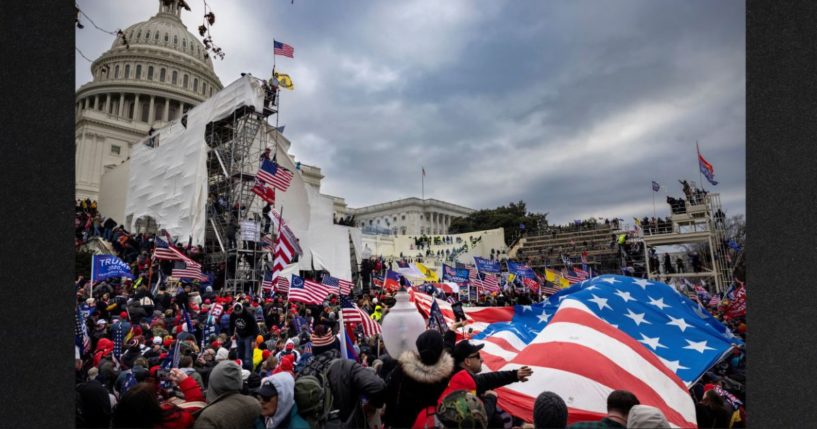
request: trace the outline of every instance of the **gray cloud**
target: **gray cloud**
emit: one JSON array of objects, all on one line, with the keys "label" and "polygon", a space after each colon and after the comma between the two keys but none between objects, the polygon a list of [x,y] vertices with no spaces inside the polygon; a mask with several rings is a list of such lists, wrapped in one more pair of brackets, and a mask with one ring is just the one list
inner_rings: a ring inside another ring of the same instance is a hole
[{"label": "gray cloud", "polygon": [[[563,223],[582,216],[623,217],[652,215],[651,179],[666,186],[655,198],[659,215],[668,213],[663,202],[666,192],[680,195],[679,177],[699,181],[695,141],[715,168],[723,203],[729,214],[745,213],[745,6],[739,2],[674,1],[440,2],[310,2],[209,0],[217,16],[214,38],[228,56],[214,65],[225,85],[244,71],[266,77],[272,67],[272,38],[294,45],[296,59],[278,58],[277,67],[293,77],[297,90],[283,93],[280,120],[286,124],[294,155],[303,162],[320,166],[325,174],[322,192],[345,197],[352,208],[420,194],[420,166],[426,167],[426,195],[476,208],[488,208],[524,199],[531,210],[549,212],[551,221]],[[158,2],[88,1],[78,3],[100,26],[124,27],[155,14]],[[94,59],[113,41],[88,27],[77,32],[77,47]],[[201,17],[201,4],[190,2],[194,10],[183,18],[193,32]],[[77,58],[77,87],[90,79],[87,61]]]}]

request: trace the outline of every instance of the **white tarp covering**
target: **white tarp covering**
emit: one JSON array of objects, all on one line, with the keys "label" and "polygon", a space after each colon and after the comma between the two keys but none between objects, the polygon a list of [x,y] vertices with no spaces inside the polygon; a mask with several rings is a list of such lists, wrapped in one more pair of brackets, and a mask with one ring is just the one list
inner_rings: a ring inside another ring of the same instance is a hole
[{"label": "white tarp covering", "polygon": [[332,218],[333,212],[333,201],[329,198],[320,194],[314,186],[306,186],[310,212],[309,228],[305,238],[301,238],[302,243],[306,242],[305,248],[310,249],[309,256],[302,259],[300,267],[304,270],[319,269],[329,271],[332,276],[342,279],[351,280],[351,260],[348,227],[341,226],[333,224]]},{"label": "white tarp covering", "polygon": [[252,105],[258,111],[262,111],[264,94],[259,81],[246,75],[231,84],[188,112],[187,129],[178,120],[158,131],[158,147],[151,148],[139,143],[132,148],[125,215],[131,221],[128,227],[132,229],[136,220],[143,216],[152,216],[160,228],[164,228],[172,235],[185,239],[190,236],[194,245],[204,244],[205,234],[205,209],[207,198],[207,175],[206,164],[208,148],[204,138],[207,123],[226,117],[238,108]]}]

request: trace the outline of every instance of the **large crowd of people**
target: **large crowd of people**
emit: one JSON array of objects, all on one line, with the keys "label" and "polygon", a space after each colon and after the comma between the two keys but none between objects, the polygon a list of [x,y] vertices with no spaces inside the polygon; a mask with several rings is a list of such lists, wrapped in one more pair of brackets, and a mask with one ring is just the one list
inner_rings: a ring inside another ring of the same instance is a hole
[{"label": "large crowd of people", "polygon": [[[499,387],[526,381],[533,371],[526,366],[514,371],[484,372],[480,345],[469,340],[470,332],[459,320],[445,335],[432,328],[415,338],[416,350],[390,357],[380,334],[367,335],[360,324],[348,338],[349,359],[341,358],[340,296],[331,295],[319,306],[290,302],[283,296],[236,293],[223,289],[214,276],[212,282],[187,281],[157,284],[155,272],[169,269],[149,258],[155,234],[133,234],[98,213],[92,201],[77,202],[77,244],[98,236],[110,242],[116,254],[131,267],[134,279],[110,279],[94,284],[80,275],[75,285],[77,301],[77,332],[87,331],[87,343],[76,343],[76,427],[117,428],[306,428],[329,427],[380,428],[501,427],[567,427],[568,410],[564,400],[543,385],[534,405],[533,422],[526,423],[497,405]],[[741,427],[745,425],[745,351],[737,350],[711,370],[689,390],[696,403],[699,427]],[[659,410],[638,404],[638,398],[626,391],[614,391],[608,399],[608,415],[600,421],[575,423],[570,427],[669,427]],[[382,323],[396,302],[395,295],[375,283],[391,265],[383,257],[365,259],[360,284],[349,298],[376,323]],[[511,288],[498,293],[481,295],[476,302],[460,301],[457,295],[444,296],[455,305],[502,306],[537,302],[539,295]],[[741,338],[746,338],[745,318],[729,318],[723,301],[700,301]],[[192,259],[201,261],[201,248],[175,242],[178,249]],[[319,273],[305,273],[315,279]]]}]

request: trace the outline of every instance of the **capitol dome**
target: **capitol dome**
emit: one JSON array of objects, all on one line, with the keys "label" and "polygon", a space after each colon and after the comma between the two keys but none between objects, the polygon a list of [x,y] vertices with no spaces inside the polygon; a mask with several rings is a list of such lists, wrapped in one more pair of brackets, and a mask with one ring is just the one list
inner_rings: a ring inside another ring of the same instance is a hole
[{"label": "capitol dome", "polygon": [[112,118],[156,128],[181,117],[186,111],[208,98],[223,87],[213,69],[213,65],[204,46],[197,36],[188,31],[180,17],[181,9],[178,0],[159,0],[159,12],[146,21],[135,24],[123,30],[124,37],[116,37],[110,48],[91,64],[93,80],[79,88],[76,97],[78,111],[93,110],[102,112]]},{"label": "capitol dome", "polygon": [[78,197],[95,199],[99,195],[103,175],[129,159],[132,146],[146,137],[152,129],[158,129],[181,118],[186,112],[221,90],[223,86],[213,69],[213,64],[198,37],[187,30],[180,17],[182,11],[178,0],[158,0],[158,13],[146,21],[135,24],[123,30],[124,37],[117,36],[109,49],[91,64],[92,81],[81,86],[76,93],[75,137],[76,141],[76,192]]}]

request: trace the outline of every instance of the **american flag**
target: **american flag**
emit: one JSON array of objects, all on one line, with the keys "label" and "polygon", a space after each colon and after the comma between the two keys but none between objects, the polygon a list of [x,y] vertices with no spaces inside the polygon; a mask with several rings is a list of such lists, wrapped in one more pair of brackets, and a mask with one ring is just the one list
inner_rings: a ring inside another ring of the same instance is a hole
[{"label": "american flag", "polygon": [[275,291],[280,294],[289,294],[290,284],[289,280],[282,276],[278,276],[280,277],[277,277],[276,282]]},{"label": "american flag", "polygon": [[171,276],[177,278],[188,278],[201,281],[207,281],[208,277],[201,272],[201,265],[190,260],[189,262],[180,261],[176,261],[172,270]]},{"label": "american flag", "polygon": [[496,276],[492,274],[488,273],[483,273],[482,275],[483,277],[482,284],[484,288],[489,292],[500,292],[499,282]]},{"label": "american flag", "polygon": [[285,267],[290,264],[296,252],[288,236],[284,234],[280,234],[276,245],[273,257],[273,278],[277,277],[277,274]]},{"label": "american flag", "polygon": [[182,261],[188,264],[196,264],[194,261],[180,251],[173,245],[161,238],[157,237],[155,239],[155,245],[154,256],[156,259],[167,260]]},{"label": "american flag", "polygon": [[91,341],[87,331],[87,325],[78,305],[77,305],[75,316],[75,345],[79,348],[81,356],[90,352],[91,346]]},{"label": "american flag", "polygon": [[[469,327],[476,333],[478,333],[493,323],[510,322],[514,314],[514,307],[464,307],[463,309]],[[415,303],[416,308],[427,321],[431,313],[432,302],[436,302],[442,314],[446,324],[450,325],[456,322],[456,318],[451,303],[431,296],[411,288],[409,290],[410,301]]]},{"label": "american flag", "polygon": [[281,215],[275,208],[271,208],[271,213],[272,217],[275,228],[280,231],[280,235],[284,235],[294,250],[295,253],[299,254],[303,254],[303,250],[301,248],[295,235],[283,219]]},{"label": "american flag", "polygon": [[287,57],[294,58],[294,48],[287,44],[280,42],[274,40],[274,55],[278,55]]},{"label": "american flag", "polygon": [[365,312],[358,307],[345,296],[341,296],[340,300],[344,324],[362,324],[364,335],[370,337],[381,333],[381,326],[375,321]]},{"label": "american flag", "polygon": [[271,236],[269,235],[263,235],[261,239],[261,245],[262,249],[268,251],[272,251],[274,246],[274,242]]},{"label": "american flag", "polygon": [[478,290],[483,289],[484,285],[482,280],[479,275],[479,273],[475,267],[470,267],[469,265],[468,269],[469,273],[469,283]]},{"label": "american flag", "polygon": [[315,305],[321,304],[329,294],[338,292],[335,288],[328,287],[322,284],[312,281],[303,279],[297,275],[293,275],[291,285],[289,291],[289,301],[300,302]]},{"label": "american flag", "polygon": [[575,271],[570,269],[567,269],[563,272],[562,277],[568,280],[571,284],[583,281],[584,280],[586,280],[576,272]]},{"label": "american flag", "polygon": [[257,178],[264,182],[269,184],[282,191],[286,191],[290,185],[293,175],[293,174],[273,161],[267,160],[263,160],[260,168],[257,173]]},{"label": "american flag", "polygon": [[265,185],[263,181],[259,180],[256,177],[255,183],[251,191],[260,197],[261,199],[270,204],[275,204],[275,189],[269,187]]},{"label": "american flag", "polygon": [[261,285],[261,289],[264,290],[272,290],[273,288],[273,281],[272,272],[270,271],[265,271],[262,281]]},{"label": "american flag", "polygon": [[590,276],[589,272],[579,268],[573,268],[573,270],[577,275],[577,276],[583,280],[589,279],[591,277]]},{"label": "american flag", "polygon": [[541,292],[546,295],[551,295],[556,293],[560,291],[562,289],[553,286],[553,283],[546,282],[542,287],[541,285]]},{"label": "american flag", "polygon": [[353,286],[352,282],[333,277],[329,275],[324,275],[322,279],[322,283],[327,286],[329,286],[338,289],[339,287],[340,295],[346,296],[350,294]]},{"label": "american flag", "polygon": [[597,420],[606,415],[606,397],[614,389],[627,389],[636,395],[642,404],[659,408],[671,424],[678,427],[693,427],[696,421],[695,408],[687,389],[704,373],[743,342],[697,304],[691,302],[664,283],[622,276],[603,275],[563,290],[542,303],[515,307],[512,321],[488,325],[474,340],[485,344],[482,353],[485,365],[492,371],[515,369],[526,364],[534,370],[530,383],[518,383],[498,389],[499,405],[512,414],[531,421],[534,401],[543,384],[566,400],[569,412],[568,423],[585,420]]}]

